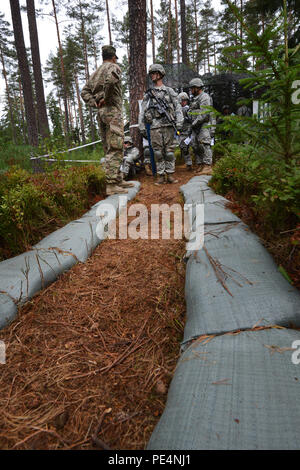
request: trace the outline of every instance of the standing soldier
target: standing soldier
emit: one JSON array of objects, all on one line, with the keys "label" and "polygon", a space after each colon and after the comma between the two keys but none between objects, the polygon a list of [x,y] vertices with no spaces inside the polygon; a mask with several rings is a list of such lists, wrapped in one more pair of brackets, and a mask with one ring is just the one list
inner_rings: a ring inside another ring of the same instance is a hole
[{"label": "standing soldier", "polygon": [[132,186],[132,184],[124,182],[120,171],[120,167],[123,157],[124,123],[123,125],[122,107],[121,69],[117,63],[116,49],[112,45],[102,46],[102,53],[103,63],[92,75],[82,90],[81,95],[82,99],[91,107],[98,108],[98,113],[101,139],[103,144],[105,154],[106,192],[107,195],[117,194],[126,192],[128,187]]},{"label": "standing soldier", "polygon": [[192,169],[192,160],[191,156],[189,152],[189,145],[188,141],[191,133],[191,123],[190,119],[188,115],[189,105],[189,96],[184,91],[178,95],[177,99],[181,103],[184,120],[183,125],[180,134],[179,140],[180,144],[179,146],[181,151],[181,155],[184,159],[186,164],[187,169],[191,171]]},{"label": "standing soldier", "polygon": [[193,97],[188,114],[191,120],[192,136],[191,146],[193,148],[196,159],[196,163],[200,172],[204,174],[211,174],[212,157],[211,142],[211,138],[209,125],[210,119],[210,112],[204,108],[211,105],[211,100],[209,95],[203,91],[204,84],[200,78],[195,78],[190,81],[189,85]]},{"label": "standing soldier", "polygon": [[154,86],[145,95],[142,104],[139,119],[139,128],[143,136],[147,137],[145,126],[147,124],[151,124],[151,132],[150,136],[159,178],[156,184],[171,183],[177,182],[171,175],[175,172],[175,157],[174,152],[176,145],[174,127],[180,129],[183,123],[183,116],[180,104],[177,99],[177,95],[173,89],[164,85],[163,80],[165,73],[163,66],[159,64],[152,64],[149,68],[149,73]]}]

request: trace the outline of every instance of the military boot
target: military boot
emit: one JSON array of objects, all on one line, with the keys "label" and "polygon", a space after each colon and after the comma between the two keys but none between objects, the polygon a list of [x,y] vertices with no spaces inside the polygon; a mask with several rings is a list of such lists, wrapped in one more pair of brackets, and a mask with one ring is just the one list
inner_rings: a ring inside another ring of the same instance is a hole
[{"label": "military boot", "polygon": [[152,176],[152,172],[150,164],[145,164],[145,172],[147,176]]},{"label": "military boot", "polygon": [[126,181],[123,180],[122,182],[118,183],[118,187],[119,186],[123,188],[130,188],[135,186],[136,185],[132,182]]},{"label": "military boot", "polygon": [[167,183],[173,184],[171,183],[177,183],[178,181],[179,180],[175,180],[170,174],[167,174]]},{"label": "military boot", "polygon": [[106,187],[106,195],[108,196],[116,194],[124,194],[128,192],[128,189],[127,189],[116,184],[107,184]]},{"label": "military boot", "polygon": [[212,173],[212,166],[210,165],[204,165],[201,171],[201,174],[207,175],[211,175]]},{"label": "military boot", "polygon": [[158,181],[153,184],[157,185],[160,185],[165,183],[165,175],[163,174],[161,175],[159,175],[159,177]]}]

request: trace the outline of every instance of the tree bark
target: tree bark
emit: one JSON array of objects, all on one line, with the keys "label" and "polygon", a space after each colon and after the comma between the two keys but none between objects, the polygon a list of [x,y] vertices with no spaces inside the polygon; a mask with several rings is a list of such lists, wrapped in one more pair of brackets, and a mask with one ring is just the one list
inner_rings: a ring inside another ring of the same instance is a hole
[{"label": "tree bark", "polygon": [[177,62],[179,65],[180,61],[180,54],[179,41],[179,37],[178,20],[178,15],[177,0],[175,0],[175,15],[176,33],[176,39],[177,57]]},{"label": "tree bark", "polygon": [[[130,59],[129,64],[129,83],[130,105],[130,123],[133,125],[138,123],[139,107],[138,101],[143,99],[143,97],[146,85],[146,6],[146,0],[128,0],[129,24]],[[137,127],[131,128],[131,135],[135,146],[141,148],[142,141]]]},{"label": "tree bark", "polygon": [[171,42],[171,23],[172,19],[171,8],[171,0],[169,0],[169,7],[168,24],[168,62],[169,64],[173,63],[172,57]]},{"label": "tree bark", "polygon": [[111,33],[110,16],[109,9],[108,0],[106,0],[106,8],[107,18],[108,26],[109,40],[109,44],[112,45],[112,37]]},{"label": "tree bark", "polygon": [[39,131],[43,138],[49,137],[49,127],[46,106],[42,75],[40,57],[39,45],[34,0],[26,0],[27,8],[27,14],[29,27],[31,50],[32,59],[33,63],[33,67],[35,86],[37,104],[38,122],[38,127]]},{"label": "tree bark", "polygon": [[12,132],[12,137],[14,144],[17,144],[16,128],[13,113],[12,101],[11,99],[8,81],[7,79],[7,75],[4,58],[1,46],[1,42],[0,44],[0,54],[2,66],[2,70],[3,76],[5,83],[7,99],[8,100],[9,112],[11,126]]},{"label": "tree bark", "polygon": [[180,0],[180,7],[181,27],[181,38],[182,58],[182,62],[186,65],[188,65],[187,43],[186,38],[186,24],[185,5],[185,0]]},{"label": "tree bark", "polygon": [[153,63],[155,63],[155,40],[154,23],[153,5],[153,0],[150,0],[150,5],[151,23],[152,41],[152,51]]},{"label": "tree bark", "polygon": [[77,75],[75,75],[75,82],[77,99],[79,116],[80,122],[81,131],[82,135],[82,141],[84,145],[86,142],[85,132],[84,121],[83,117],[81,101],[80,92],[79,86],[78,79]]},{"label": "tree bark", "polygon": [[195,64],[197,74],[199,71],[199,60],[198,56],[199,44],[199,33],[198,22],[197,7],[196,0],[194,0],[194,12],[195,30],[196,48],[196,64]]},{"label": "tree bark", "polygon": [[28,137],[30,145],[37,146],[38,144],[38,135],[34,104],[31,79],[29,68],[24,40],[23,32],[20,9],[19,0],[10,0],[10,6],[15,40],[15,44],[18,60],[21,77],[23,92],[24,96],[25,112],[26,116]]},{"label": "tree bark", "polygon": [[66,138],[68,142],[69,126],[69,115],[68,111],[67,94],[67,85],[65,71],[63,57],[63,52],[60,37],[58,22],[57,18],[55,1],[53,0],[52,1],[53,11],[54,15],[57,33],[57,37],[59,46],[59,52],[61,69],[63,85],[64,90],[63,91],[63,95],[65,118],[65,128]]}]

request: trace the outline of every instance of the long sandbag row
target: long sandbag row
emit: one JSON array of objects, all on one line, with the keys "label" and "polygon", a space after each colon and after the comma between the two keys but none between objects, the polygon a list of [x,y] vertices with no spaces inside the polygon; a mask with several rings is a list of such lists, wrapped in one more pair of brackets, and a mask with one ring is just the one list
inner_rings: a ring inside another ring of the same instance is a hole
[{"label": "long sandbag row", "polygon": [[[204,203],[205,240],[204,247],[196,252],[188,252],[186,279],[186,322],[183,344],[183,353],[178,363],[169,391],[165,410],[149,441],[148,449],[190,450],[245,449],[300,449],[300,366],[296,360],[300,353],[300,332],[289,327],[300,326],[300,294],[280,274],[275,263],[254,234],[224,206],[226,201],[213,193],[207,185],[208,177],[195,177],[186,185],[181,188],[186,202],[191,204]],[[259,326],[266,329],[257,330]]]},{"label": "long sandbag row", "polygon": [[[103,226],[100,230],[101,233],[105,227],[105,221],[107,217],[102,219],[100,215],[102,207],[104,215],[106,214],[105,207],[109,203],[117,214],[119,207],[119,196],[111,196],[94,205],[83,217],[70,223],[46,237],[29,251],[0,263],[0,330],[14,320],[17,314],[18,306],[30,299],[35,294],[55,280],[62,273],[69,269],[77,263],[86,261],[96,247],[101,241],[98,236],[99,223],[103,220]],[[139,190],[140,182],[135,182],[135,187],[129,189],[128,194],[121,198],[133,199]]]}]

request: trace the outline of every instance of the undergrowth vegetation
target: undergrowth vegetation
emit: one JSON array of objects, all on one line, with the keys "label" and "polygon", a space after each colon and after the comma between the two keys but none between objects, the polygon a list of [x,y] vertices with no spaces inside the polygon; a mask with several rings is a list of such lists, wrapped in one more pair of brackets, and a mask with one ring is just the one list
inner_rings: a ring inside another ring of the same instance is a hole
[{"label": "undergrowth vegetation", "polygon": [[[264,112],[262,117],[256,114],[250,117],[230,116],[222,116],[223,122],[219,128],[226,138],[215,146],[215,150],[221,157],[214,167],[213,177],[210,184],[219,193],[229,196],[238,209],[239,215],[244,214],[246,219],[268,245],[272,245],[272,255],[281,252],[279,263],[285,264],[293,273],[295,281],[300,282],[300,165],[300,99],[300,45],[293,49],[288,49],[288,29],[286,0],[284,0],[281,14],[275,17],[272,23],[259,35],[246,23],[236,7],[229,1],[230,8],[244,30],[243,50],[248,58],[255,58],[256,67],[250,72],[238,54],[232,59],[236,72],[249,75],[239,82],[250,90]],[[239,46],[228,47],[228,54],[237,51]],[[243,99],[243,104],[250,104],[249,100]]]},{"label": "undergrowth vegetation", "polygon": [[15,165],[0,175],[0,260],[23,252],[28,249],[49,233],[73,219],[81,215],[90,205],[95,196],[104,194],[105,184],[105,175],[100,166],[91,165],[77,168],[57,169],[40,174],[33,174]]}]

